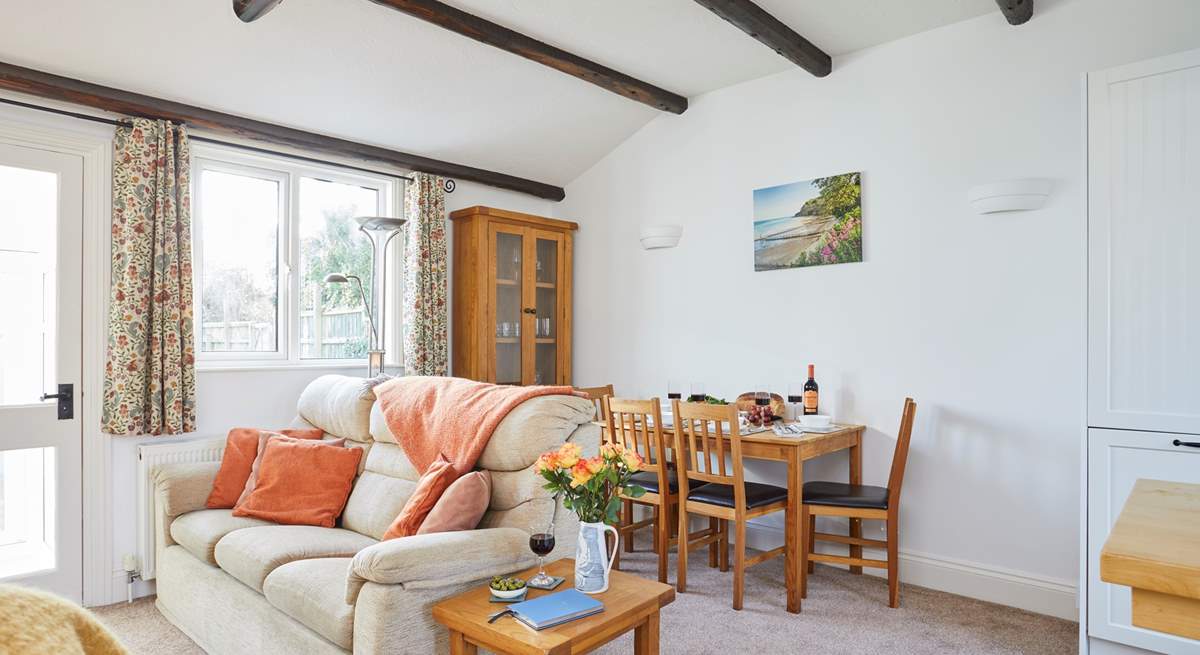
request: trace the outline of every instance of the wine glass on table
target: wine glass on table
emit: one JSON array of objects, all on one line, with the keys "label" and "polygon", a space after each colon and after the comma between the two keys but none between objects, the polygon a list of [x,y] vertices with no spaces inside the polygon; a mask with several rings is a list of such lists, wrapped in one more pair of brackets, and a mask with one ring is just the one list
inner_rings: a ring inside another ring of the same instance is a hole
[{"label": "wine glass on table", "polygon": [[703,402],[706,398],[705,388],[703,383],[693,382],[690,388],[691,392],[689,398],[689,402]]},{"label": "wine glass on table", "polygon": [[532,552],[538,557],[540,571],[527,582],[532,585],[539,587],[550,587],[555,580],[546,573],[544,566],[544,558],[555,548],[554,525],[552,521],[546,526],[534,526],[531,530],[529,545]]},{"label": "wine glass on table", "polygon": [[771,395],[768,389],[768,385],[764,383],[759,383],[757,387],[754,397],[755,406],[757,407],[762,426],[765,428],[769,427],[771,422],[770,417],[772,413],[770,409],[771,399]]}]

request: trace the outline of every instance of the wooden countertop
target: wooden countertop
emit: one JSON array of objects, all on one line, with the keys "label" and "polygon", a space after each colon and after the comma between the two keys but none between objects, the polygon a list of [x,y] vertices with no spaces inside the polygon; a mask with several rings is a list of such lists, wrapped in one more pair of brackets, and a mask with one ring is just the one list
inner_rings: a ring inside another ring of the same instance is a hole
[{"label": "wooden countertop", "polygon": [[1100,553],[1100,576],[1102,581],[1131,587],[1133,591],[1132,620],[1136,625],[1200,640],[1200,485],[1145,479],[1138,479]]}]

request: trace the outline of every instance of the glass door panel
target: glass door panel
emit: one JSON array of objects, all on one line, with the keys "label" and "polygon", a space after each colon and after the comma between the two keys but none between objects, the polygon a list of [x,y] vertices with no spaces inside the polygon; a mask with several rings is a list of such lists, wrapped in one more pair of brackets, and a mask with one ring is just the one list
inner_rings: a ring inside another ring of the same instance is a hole
[{"label": "glass door panel", "polygon": [[539,232],[535,240],[536,246],[535,281],[534,286],[536,318],[535,331],[534,384],[556,384],[558,380],[558,361],[559,353],[558,340],[560,315],[559,292],[559,253],[560,239],[555,235]]},{"label": "glass door panel", "polygon": [[78,402],[68,403],[72,416],[59,419],[56,400],[42,400],[42,393],[57,393],[59,385],[71,385],[76,400],[81,392],[83,162],[79,156],[0,143],[0,303],[10,311],[0,313],[0,582],[13,581],[44,588],[77,601],[82,598],[82,559],[81,426]]},{"label": "glass door panel", "polygon": [[494,284],[490,294],[494,310],[493,379],[497,384],[521,384],[523,380],[522,371],[523,350],[522,343],[523,319],[525,315],[522,294],[522,280],[525,261],[525,240],[520,228],[506,228],[496,225],[492,229]]}]

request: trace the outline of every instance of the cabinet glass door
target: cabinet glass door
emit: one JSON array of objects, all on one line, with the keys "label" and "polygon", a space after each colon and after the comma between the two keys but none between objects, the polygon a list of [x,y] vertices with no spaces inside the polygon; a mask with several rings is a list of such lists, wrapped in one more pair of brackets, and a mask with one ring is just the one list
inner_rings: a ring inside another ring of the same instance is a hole
[{"label": "cabinet glass door", "polygon": [[523,380],[522,371],[523,353],[524,307],[522,290],[525,265],[525,240],[522,229],[493,224],[491,234],[491,248],[494,283],[489,293],[494,320],[491,364],[493,368],[490,372],[492,380],[499,384],[521,384]]},{"label": "cabinet glass door", "polygon": [[560,267],[561,260],[560,253],[561,237],[555,233],[536,231],[534,235],[535,242],[534,291],[534,305],[535,309],[533,383],[551,385],[558,383],[560,375],[559,358],[560,354],[559,339],[561,315],[559,298],[561,278]]}]

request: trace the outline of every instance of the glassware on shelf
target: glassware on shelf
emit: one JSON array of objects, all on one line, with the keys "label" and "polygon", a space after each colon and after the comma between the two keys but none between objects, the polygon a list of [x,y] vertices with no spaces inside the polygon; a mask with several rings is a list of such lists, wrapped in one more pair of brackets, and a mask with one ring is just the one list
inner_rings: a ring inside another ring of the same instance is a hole
[{"label": "glassware on shelf", "polygon": [[551,319],[547,317],[544,318],[538,318],[536,324],[536,337],[551,337]]}]

